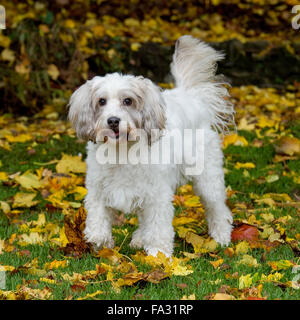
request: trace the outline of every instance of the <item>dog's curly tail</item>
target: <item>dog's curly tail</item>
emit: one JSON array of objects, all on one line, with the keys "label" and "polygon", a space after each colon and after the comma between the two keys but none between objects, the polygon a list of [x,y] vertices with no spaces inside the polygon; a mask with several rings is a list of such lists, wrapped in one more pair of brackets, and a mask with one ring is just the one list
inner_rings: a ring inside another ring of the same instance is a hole
[{"label": "dog's curly tail", "polygon": [[234,110],[233,105],[228,99],[229,94],[227,89],[224,86],[225,82],[220,80],[220,76],[216,76],[217,62],[224,59],[224,54],[217,51],[205,43],[191,36],[186,35],[179,38],[176,43],[171,66],[171,72],[175,80],[176,87],[181,87],[187,91],[200,96],[208,102],[208,110],[211,115],[212,122],[212,126],[216,129],[224,132],[228,131],[228,126],[234,123]]}]

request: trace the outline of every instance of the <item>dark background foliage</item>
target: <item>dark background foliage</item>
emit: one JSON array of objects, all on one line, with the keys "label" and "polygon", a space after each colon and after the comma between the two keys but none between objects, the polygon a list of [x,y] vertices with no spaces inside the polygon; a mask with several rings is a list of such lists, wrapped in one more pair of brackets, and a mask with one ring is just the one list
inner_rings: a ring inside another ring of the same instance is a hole
[{"label": "dark background foliage", "polygon": [[167,1],[117,0],[108,1],[98,0],[81,1],[59,0],[51,1],[11,0],[1,2],[6,10],[6,29],[2,31],[0,42],[0,90],[1,112],[11,112],[21,114],[32,114],[50,105],[57,111],[63,114],[70,94],[79,85],[96,74],[101,75],[110,72],[141,74],[161,83],[172,82],[168,72],[175,41],[180,35],[190,34],[209,42],[216,48],[226,53],[226,58],[219,66],[219,72],[223,73],[233,85],[253,84],[261,86],[274,86],[280,88],[299,80],[300,69],[299,54],[300,50],[299,31],[292,29],[291,25],[293,0],[252,1],[200,0]]}]

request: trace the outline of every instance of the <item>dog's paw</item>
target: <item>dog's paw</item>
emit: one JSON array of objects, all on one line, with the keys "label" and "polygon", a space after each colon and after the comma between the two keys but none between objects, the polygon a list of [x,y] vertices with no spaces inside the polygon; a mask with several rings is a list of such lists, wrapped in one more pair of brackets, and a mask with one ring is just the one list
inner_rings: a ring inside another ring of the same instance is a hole
[{"label": "dog's paw", "polygon": [[129,247],[133,249],[138,249],[143,248],[143,242],[141,238],[137,236],[136,237],[133,233],[132,239],[129,244]]},{"label": "dog's paw", "polygon": [[104,247],[113,249],[115,245],[114,242],[114,240],[112,239],[108,241],[101,241],[93,242],[87,241],[91,243],[92,243],[94,250],[97,251],[103,248]]},{"label": "dog's paw", "polygon": [[145,250],[148,256],[151,256],[149,255],[156,257],[159,252],[163,253],[166,257],[172,257],[172,250],[166,250],[158,248],[148,247],[146,248],[145,249]]},{"label": "dog's paw", "polygon": [[137,229],[133,234],[131,242],[130,242],[129,246],[134,249],[141,248],[143,247],[143,243],[141,235],[141,232]]},{"label": "dog's paw", "polygon": [[218,243],[222,246],[227,246],[230,244],[231,240],[231,236],[232,228],[233,228],[230,222],[226,220],[225,220],[222,222],[214,223],[210,226],[209,231],[210,236]]},{"label": "dog's paw", "polygon": [[92,244],[95,250],[98,250],[102,248],[102,247],[113,248],[114,248],[114,240],[111,234],[107,233],[106,235],[104,232],[100,234],[98,233],[94,233],[90,232],[87,230],[85,230],[84,233],[84,237],[86,241],[87,242]]}]

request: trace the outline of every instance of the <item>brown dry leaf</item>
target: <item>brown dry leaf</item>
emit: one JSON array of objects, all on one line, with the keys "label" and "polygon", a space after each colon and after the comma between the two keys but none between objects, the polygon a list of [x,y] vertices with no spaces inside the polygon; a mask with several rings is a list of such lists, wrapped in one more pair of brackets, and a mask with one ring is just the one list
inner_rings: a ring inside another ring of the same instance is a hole
[{"label": "brown dry leaf", "polygon": [[61,249],[66,253],[64,254],[80,256],[85,252],[89,252],[91,250],[86,242],[85,243],[83,232],[85,224],[86,214],[85,208],[81,207],[76,213],[73,217],[66,215],[64,221],[65,234],[68,240],[67,246]]},{"label": "brown dry leaf", "polygon": [[131,286],[139,281],[144,280],[144,274],[141,272],[135,272],[127,274],[121,278],[118,279],[116,283],[116,284],[118,287],[125,286]]},{"label": "brown dry leaf", "polygon": [[144,280],[148,282],[155,283],[157,284],[158,283],[162,280],[167,278],[169,275],[165,272],[159,269],[148,272],[144,276]]},{"label": "brown dry leaf", "polygon": [[277,153],[273,159],[273,162],[276,163],[280,162],[284,162],[288,160],[295,160],[298,158],[295,156],[283,156],[278,154]]},{"label": "brown dry leaf", "polygon": [[188,286],[186,283],[178,283],[180,284],[176,284],[176,288],[177,287],[183,290],[189,287]]},{"label": "brown dry leaf", "polygon": [[103,248],[97,252],[96,256],[99,257],[105,258],[109,260],[114,264],[118,263],[123,258],[122,256],[117,250],[108,248]]},{"label": "brown dry leaf", "polygon": [[50,297],[52,293],[53,292],[49,289],[51,288],[46,287],[43,289],[33,289],[25,286],[21,286],[21,288],[16,292],[24,294],[28,294],[29,298],[29,299],[48,300]]},{"label": "brown dry leaf", "polygon": [[71,285],[71,290],[74,292],[80,292],[85,291],[86,287],[84,284],[75,284]]},{"label": "brown dry leaf", "polygon": [[259,233],[257,228],[253,226],[245,224],[242,224],[234,228],[231,235],[231,240],[234,241],[244,240],[251,241],[257,241],[258,239]]},{"label": "brown dry leaf", "polygon": [[25,56],[21,62],[15,66],[15,71],[20,74],[25,75],[25,76],[27,79],[31,70],[31,64],[29,59]]},{"label": "brown dry leaf", "polygon": [[234,249],[229,247],[228,247],[224,250],[224,254],[230,257],[231,258],[234,254]]}]

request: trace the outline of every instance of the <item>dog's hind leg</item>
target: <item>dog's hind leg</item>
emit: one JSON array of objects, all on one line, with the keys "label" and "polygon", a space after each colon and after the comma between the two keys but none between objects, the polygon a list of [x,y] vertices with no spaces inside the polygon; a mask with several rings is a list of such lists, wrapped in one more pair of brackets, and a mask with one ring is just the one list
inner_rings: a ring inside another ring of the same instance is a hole
[{"label": "dog's hind leg", "polygon": [[142,212],[139,212],[138,217],[139,225],[137,229],[133,232],[132,239],[129,245],[130,245],[130,247],[135,249],[138,248],[143,248],[143,236],[142,238],[143,231],[142,227],[143,225],[144,217]]},{"label": "dog's hind leg", "polygon": [[226,198],[226,193],[224,179],[224,174],[222,166],[223,164],[223,156],[218,135],[214,132],[205,135],[206,143],[205,141],[204,160],[204,169],[201,174],[201,175],[193,177],[194,189],[195,193],[200,196],[200,200],[204,203],[206,212],[206,217],[208,224],[208,229],[210,236],[214,238],[219,243],[222,245],[228,245],[231,239],[232,223],[233,220],[231,212],[225,204]]}]

